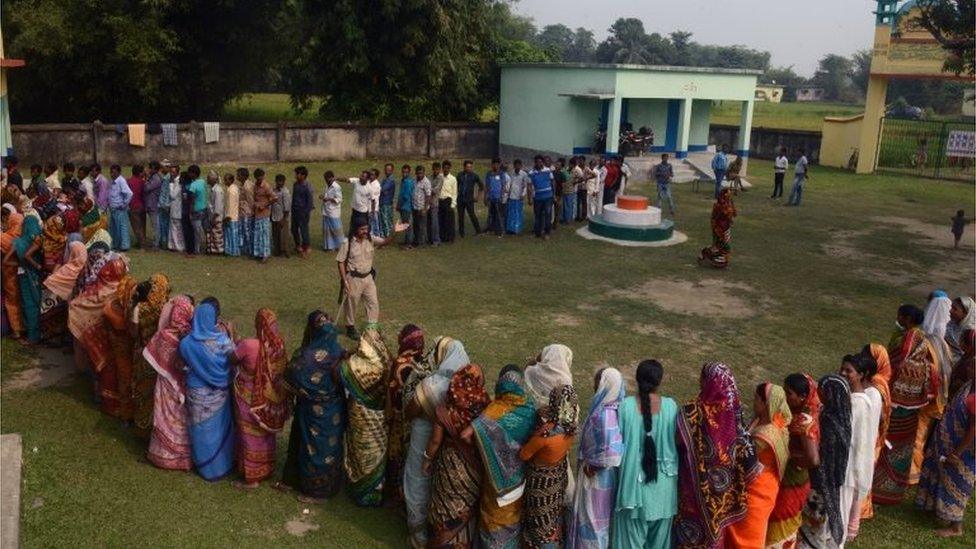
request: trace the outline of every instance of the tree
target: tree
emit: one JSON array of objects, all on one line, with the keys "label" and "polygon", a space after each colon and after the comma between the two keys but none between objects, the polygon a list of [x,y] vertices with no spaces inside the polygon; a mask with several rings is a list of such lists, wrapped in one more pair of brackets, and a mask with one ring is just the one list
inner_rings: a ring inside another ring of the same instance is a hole
[{"label": "tree", "polygon": [[652,54],[649,48],[648,37],[640,20],[635,18],[621,18],[612,24],[609,30],[610,36],[597,48],[597,56],[602,62],[640,64],[651,64]]},{"label": "tree", "polygon": [[854,85],[862,97],[866,94],[869,80],[872,55],[872,50],[861,50],[854,53],[851,59],[853,68],[852,75]]},{"label": "tree", "polygon": [[971,76],[976,74],[976,59],[974,59],[974,47],[976,47],[976,10],[973,0],[917,0],[916,5],[920,10],[920,14],[914,21],[927,30],[940,42],[949,55],[942,69],[959,75],[964,72]]},{"label": "tree", "polygon": [[408,3],[392,0],[365,2],[354,0],[336,0],[327,3],[300,1],[294,4],[294,33],[306,37],[294,55],[289,85],[294,101],[303,108],[315,94],[327,96],[320,109],[321,114],[334,118],[386,120],[401,119],[430,119],[449,120],[474,118],[493,92],[490,80],[493,76],[492,41],[498,35],[490,28],[491,4],[488,0],[418,0]]},{"label": "tree", "polygon": [[217,116],[228,99],[250,90],[257,68],[266,66],[272,42],[253,38],[267,31],[266,23],[277,12],[280,0],[225,0],[220,2],[113,0],[6,0],[2,14],[9,56],[27,58],[28,64],[9,79],[12,118],[17,122],[90,121],[96,118],[108,121],[175,120]]},{"label": "tree", "polygon": [[669,37],[672,43],[679,54],[683,54],[687,51],[688,47],[691,43],[692,32],[680,31],[674,31],[669,34]]},{"label": "tree", "polygon": [[564,59],[564,53],[573,46],[574,38],[574,32],[569,28],[562,24],[546,25],[535,37],[535,44],[539,47],[549,51],[556,59]]},{"label": "tree", "polygon": [[851,60],[843,56],[834,54],[828,54],[819,61],[818,68],[813,78],[813,82],[824,89],[825,100],[852,102],[857,98],[857,93],[854,89],[853,82],[853,64]]},{"label": "tree", "polygon": [[587,62],[594,60],[596,49],[596,43],[593,32],[585,28],[579,27],[574,32],[571,46],[563,52],[562,60],[569,62]]}]

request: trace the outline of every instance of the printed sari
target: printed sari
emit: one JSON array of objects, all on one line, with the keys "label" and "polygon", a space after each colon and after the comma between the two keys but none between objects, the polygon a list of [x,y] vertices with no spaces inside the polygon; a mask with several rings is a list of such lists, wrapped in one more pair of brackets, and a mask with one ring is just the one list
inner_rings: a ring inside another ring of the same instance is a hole
[{"label": "printed sari", "polygon": [[150,277],[148,291],[143,301],[137,305],[136,316],[138,337],[134,344],[135,359],[132,374],[132,398],[134,414],[134,425],[138,434],[147,437],[151,436],[154,411],[155,390],[157,381],[157,371],[145,357],[144,349],[159,330],[162,310],[169,300],[170,289],[169,280],[165,275],[157,273]]},{"label": "printed sari", "polygon": [[756,457],[754,446],[743,419],[737,387],[730,367],[722,363],[708,363],[703,366],[700,377],[700,393],[696,399],[682,407],[678,423],[679,453],[681,457],[679,479],[680,490],[678,514],[673,525],[676,547],[691,548],[711,548],[723,545],[726,527],[742,519],[746,512],[747,485],[762,469]]},{"label": "printed sari", "polygon": [[522,493],[524,489],[524,468],[518,452],[532,433],[537,421],[537,416],[534,404],[525,391],[523,373],[517,369],[507,369],[499,378],[495,387],[495,398],[472,423],[474,437],[484,470],[485,482],[482,489],[480,508],[479,535],[481,546],[504,549],[516,549],[519,545],[521,534]]},{"label": "printed sari", "polygon": [[147,455],[148,460],[159,468],[174,470],[188,470],[192,468],[189,436],[187,426],[185,401],[186,397],[185,364],[179,352],[180,340],[190,332],[193,315],[193,304],[189,297],[178,294],[167,302],[160,314],[159,328],[143,349],[142,356],[157,374],[153,402],[152,430]]},{"label": "printed sari", "polygon": [[915,502],[918,507],[927,511],[934,511],[938,519],[950,523],[957,523],[963,521],[966,507],[972,496],[976,477],[976,456],[972,448],[968,448],[959,458],[953,455],[966,436],[970,423],[974,420],[973,399],[974,387],[971,380],[969,385],[961,387],[954,396],[946,410],[943,418],[936,428],[926,453]]},{"label": "printed sari", "polygon": [[445,403],[437,409],[437,424],[444,432],[443,440],[434,458],[431,479],[431,497],[429,505],[430,548],[474,547],[477,542],[477,507],[480,493],[481,477],[481,467],[474,444],[461,438],[461,434],[491,401],[484,387],[484,377],[479,366],[470,364],[458,370],[451,378]]},{"label": "printed sari", "polygon": [[728,266],[731,252],[731,231],[733,220],[738,213],[732,200],[732,194],[729,189],[723,189],[713,207],[711,218],[712,245],[702,249],[699,258],[699,262],[708,261],[714,268],[724,268]]},{"label": "printed sari", "polygon": [[402,483],[404,462],[406,457],[408,441],[408,426],[405,422],[404,412],[405,401],[403,397],[404,386],[413,371],[422,358],[424,347],[424,333],[420,328],[412,324],[407,324],[401,331],[398,337],[398,354],[392,363],[385,404],[385,417],[387,424],[387,438],[386,499],[390,502],[399,503],[403,501]]},{"label": "printed sari", "polygon": [[136,289],[136,281],[127,274],[120,282],[113,297],[104,305],[102,313],[106,322],[106,332],[115,372],[116,387],[114,396],[117,402],[117,417],[130,422],[134,416],[134,404],[132,398],[134,351],[134,340],[131,334],[129,325],[132,317],[132,304]]},{"label": "printed sari", "polygon": [[363,334],[357,352],[343,364],[341,370],[343,383],[350,395],[348,409],[348,424],[344,465],[352,498],[359,506],[377,506],[381,504],[385,476],[387,444],[386,425],[384,416],[385,400],[388,381],[386,375],[392,358],[385,343],[377,330],[371,328]]},{"label": "printed sari", "polygon": [[732,547],[761,549],[765,544],[770,516],[775,505],[781,481],[789,456],[789,426],[792,419],[792,414],[787,404],[785,390],[781,387],[767,382],[764,386],[764,417],[753,426],[751,432],[758,460],[762,466],[762,470],[747,483],[746,513],[740,520],[730,525],[726,531],[728,545]]},{"label": "printed sari", "polygon": [[47,218],[43,225],[43,243],[42,245],[44,270],[49,273],[62,263],[67,242],[67,235],[65,225],[65,220],[63,215],[54,215]]},{"label": "printed sari", "polygon": [[[577,484],[567,532],[566,548],[607,548],[610,543],[610,529],[617,488],[618,469],[624,452],[622,435],[619,426],[618,409],[625,395],[625,383],[619,371],[613,368],[605,368],[602,374],[588,414],[581,428],[578,461]],[[594,471],[592,475],[586,473],[587,467]]]},{"label": "printed sari", "polygon": [[283,376],[287,361],[284,342],[279,331],[276,316],[270,309],[262,308],[257,311],[255,320],[256,338],[240,340],[236,347],[237,372],[234,382],[234,390],[236,415],[238,468],[246,483],[253,484],[269,478],[274,471],[276,450],[276,434],[281,431],[290,414],[289,394]]},{"label": "printed sari", "polygon": [[[802,523],[802,511],[810,491],[810,478],[808,469],[799,465],[791,458],[787,463],[779,488],[775,504],[769,518],[769,523],[766,534],[766,547],[778,549],[789,549],[796,546],[797,533]],[[807,382],[808,393],[800,410],[793,414],[789,427],[789,446],[791,450],[802,448],[805,439],[812,440],[815,445],[819,445],[820,437],[819,421],[820,405],[816,381],[808,375],[804,374]]]},{"label": "printed sari", "polygon": [[338,331],[326,314],[316,310],[309,317],[302,346],[294,352],[285,373],[287,381],[295,395],[295,409],[289,439],[288,453],[281,480],[307,497],[325,498],[337,495],[343,484],[343,459],[344,435],[346,427],[345,396],[339,372],[343,351],[338,342]]},{"label": "printed sari", "polygon": [[[2,265],[2,287],[4,303],[4,308],[13,331],[17,334],[21,334],[25,329],[22,321],[18,279],[17,273],[19,264],[17,257],[11,257],[10,261],[4,261]],[[5,257],[8,252],[13,249],[15,240],[21,235],[24,218],[11,204],[4,204],[3,208],[8,211],[8,215],[4,231],[0,238],[0,254]]]},{"label": "printed sari", "polygon": [[198,473],[207,481],[218,480],[233,471],[235,442],[231,399],[231,367],[229,359],[234,350],[233,341],[218,324],[217,308],[214,303],[206,300],[195,308],[191,332],[180,343],[180,353],[187,366],[187,404],[192,461]]}]

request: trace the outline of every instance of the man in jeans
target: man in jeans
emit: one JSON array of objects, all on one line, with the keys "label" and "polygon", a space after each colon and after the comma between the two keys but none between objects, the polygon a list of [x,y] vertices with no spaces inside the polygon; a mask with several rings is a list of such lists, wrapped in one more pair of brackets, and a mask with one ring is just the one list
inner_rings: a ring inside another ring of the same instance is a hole
[{"label": "man in jeans", "polygon": [[808,159],[806,158],[804,149],[802,147],[797,149],[797,153],[799,157],[795,164],[793,185],[790,197],[787,206],[800,206],[805,181],[808,177]]},{"label": "man in jeans", "polygon": [[528,172],[530,182],[528,198],[533,207],[534,217],[534,232],[536,237],[548,240],[551,232],[552,212],[554,193],[554,180],[552,171],[544,166],[542,156],[537,154],[534,158],[534,169]]},{"label": "man in jeans", "polygon": [[427,242],[424,232],[427,227],[428,212],[432,201],[431,190],[431,181],[426,177],[424,165],[417,165],[415,169],[415,175],[416,179],[413,190],[412,202],[413,238],[411,247],[417,247]]},{"label": "man in jeans", "polygon": [[501,161],[498,157],[491,161],[491,170],[487,173],[485,178],[486,194],[485,201],[489,211],[488,213],[487,232],[494,232],[497,236],[501,237],[503,233],[503,216],[502,209],[503,195],[505,184],[505,175],[501,170]]},{"label": "man in jeans", "polygon": [[154,237],[146,239],[146,248],[153,250],[157,249],[161,230],[159,211],[159,200],[161,189],[163,185],[163,179],[160,173],[160,164],[156,161],[149,162],[149,175],[146,181],[143,191],[143,200],[144,206],[148,220],[148,225],[152,227]]},{"label": "man in jeans", "polygon": [[786,147],[781,147],[779,153],[774,162],[774,189],[770,198],[774,199],[782,197],[783,193],[783,185],[786,172],[788,169],[789,164]]},{"label": "man in jeans", "polygon": [[728,155],[728,146],[723,144],[720,150],[713,158],[711,164],[715,177],[715,190],[714,197],[717,199],[721,190],[728,164],[727,153]]},{"label": "man in jeans", "polygon": [[673,169],[669,161],[669,155],[665,153],[661,155],[661,162],[654,167],[653,172],[653,177],[657,184],[658,200],[658,207],[663,209],[666,202],[669,207],[672,218],[675,213],[675,204],[671,194],[670,185],[673,178]]},{"label": "man in jeans", "polygon": [[194,239],[193,254],[198,255],[202,253],[205,249],[206,243],[206,237],[204,227],[204,219],[206,215],[207,205],[207,198],[206,183],[201,176],[201,171],[199,165],[191,165],[187,171],[192,181],[187,189],[192,195],[191,225],[193,229]]},{"label": "man in jeans", "polygon": [[476,195],[475,186],[479,192],[484,190],[484,185],[480,178],[473,170],[473,162],[470,160],[465,160],[463,164],[463,169],[457,178],[458,192],[458,234],[463,239],[465,235],[465,212],[469,215],[476,235],[482,233],[481,228],[475,212]]}]

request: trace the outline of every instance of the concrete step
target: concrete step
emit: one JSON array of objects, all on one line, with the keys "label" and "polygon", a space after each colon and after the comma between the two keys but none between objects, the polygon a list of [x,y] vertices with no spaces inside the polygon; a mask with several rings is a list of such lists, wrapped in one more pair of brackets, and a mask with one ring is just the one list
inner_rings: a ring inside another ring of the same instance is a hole
[{"label": "concrete step", "polygon": [[0,523],[0,548],[5,549],[11,548],[15,549],[19,546],[21,493],[22,455],[22,443],[20,434],[13,433],[0,436],[0,462],[4,463],[0,474]]}]

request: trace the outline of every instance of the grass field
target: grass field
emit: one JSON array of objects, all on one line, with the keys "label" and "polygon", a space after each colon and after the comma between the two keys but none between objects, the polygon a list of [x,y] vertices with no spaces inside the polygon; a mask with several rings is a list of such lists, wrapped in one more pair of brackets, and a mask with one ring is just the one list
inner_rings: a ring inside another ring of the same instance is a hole
[{"label": "grass field", "polygon": [[[831,116],[852,116],[863,112],[863,106],[859,105],[812,102],[769,103],[765,102],[754,102],[753,123],[753,128],[766,128],[800,130],[821,131],[824,117]],[[721,124],[740,125],[741,103],[733,101],[713,102],[711,118],[712,124]]]},{"label": "grass field", "polygon": [[[958,209],[974,210],[973,185],[884,176],[857,176],[837,170],[814,169],[801,208],[786,208],[770,199],[771,164],[752,160],[749,178],[757,187],[738,199],[731,268],[720,272],[696,265],[697,251],[710,242],[708,223],[711,201],[705,190],[695,194],[687,184],[676,187],[677,227],[688,235],[688,242],[670,248],[625,248],[582,239],[563,226],[547,244],[531,238],[469,237],[451,246],[410,251],[384,249],[377,256],[383,330],[390,341],[403,323],[416,322],[432,336],[446,333],[463,341],[473,361],[485,366],[490,381],[506,362],[524,362],[550,342],[562,342],[573,348],[576,385],[585,404],[590,399],[593,368],[607,362],[631,377],[637,360],[656,356],[666,365],[663,392],[683,400],[693,396],[702,362],[723,360],[733,367],[743,394],[766,378],[781,383],[787,372],[806,371],[818,376],[837,369],[841,357],[870,341],[888,341],[897,306],[904,302],[922,303],[931,290],[941,286],[952,294],[974,291],[974,237],[970,231],[963,250],[952,250],[948,219]],[[193,475],[156,470],[144,460],[145,445],[93,407],[87,382],[73,374],[54,386],[39,388],[22,377],[38,371],[33,359],[4,340],[0,431],[22,433],[25,452],[21,533],[26,547],[131,545],[136,539],[153,546],[404,546],[403,516],[396,511],[356,508],[343,496],[319,506],[304,505],[267,487],[243,494],[226,481],[210,484]],[[253,312],[262,305],[276,309],[290,350],[296,345],[306,313],[315,307],[334,311],[337,292],[334,255],[315,250],[310,260],[274,260],[268,265],[224,257],[187,259],[171,254],[131,253],[133,273],[140,280],[159,270],[168,274],[176,291],[221,298],[223,312],[246,337],[253,334]],[[856,546],[931,548],[974,546],[973,516],[970,509],[964,538],[947,543],[932,536],[933,518],[906,505],[881,509],[876,518],[863,524]],[[327,167],[346,175],[375,162],[330,163]],[[320,190],[324,164],[309,164],[313,181]],[[312,242],[321,244],[321,229],[316,216]],[[291,166],[271,166],[266,171],[289,173]],[[62,358],[45,353],[45,367]],[[635,191],[650,195],[650,185],[638,184]]]}]

